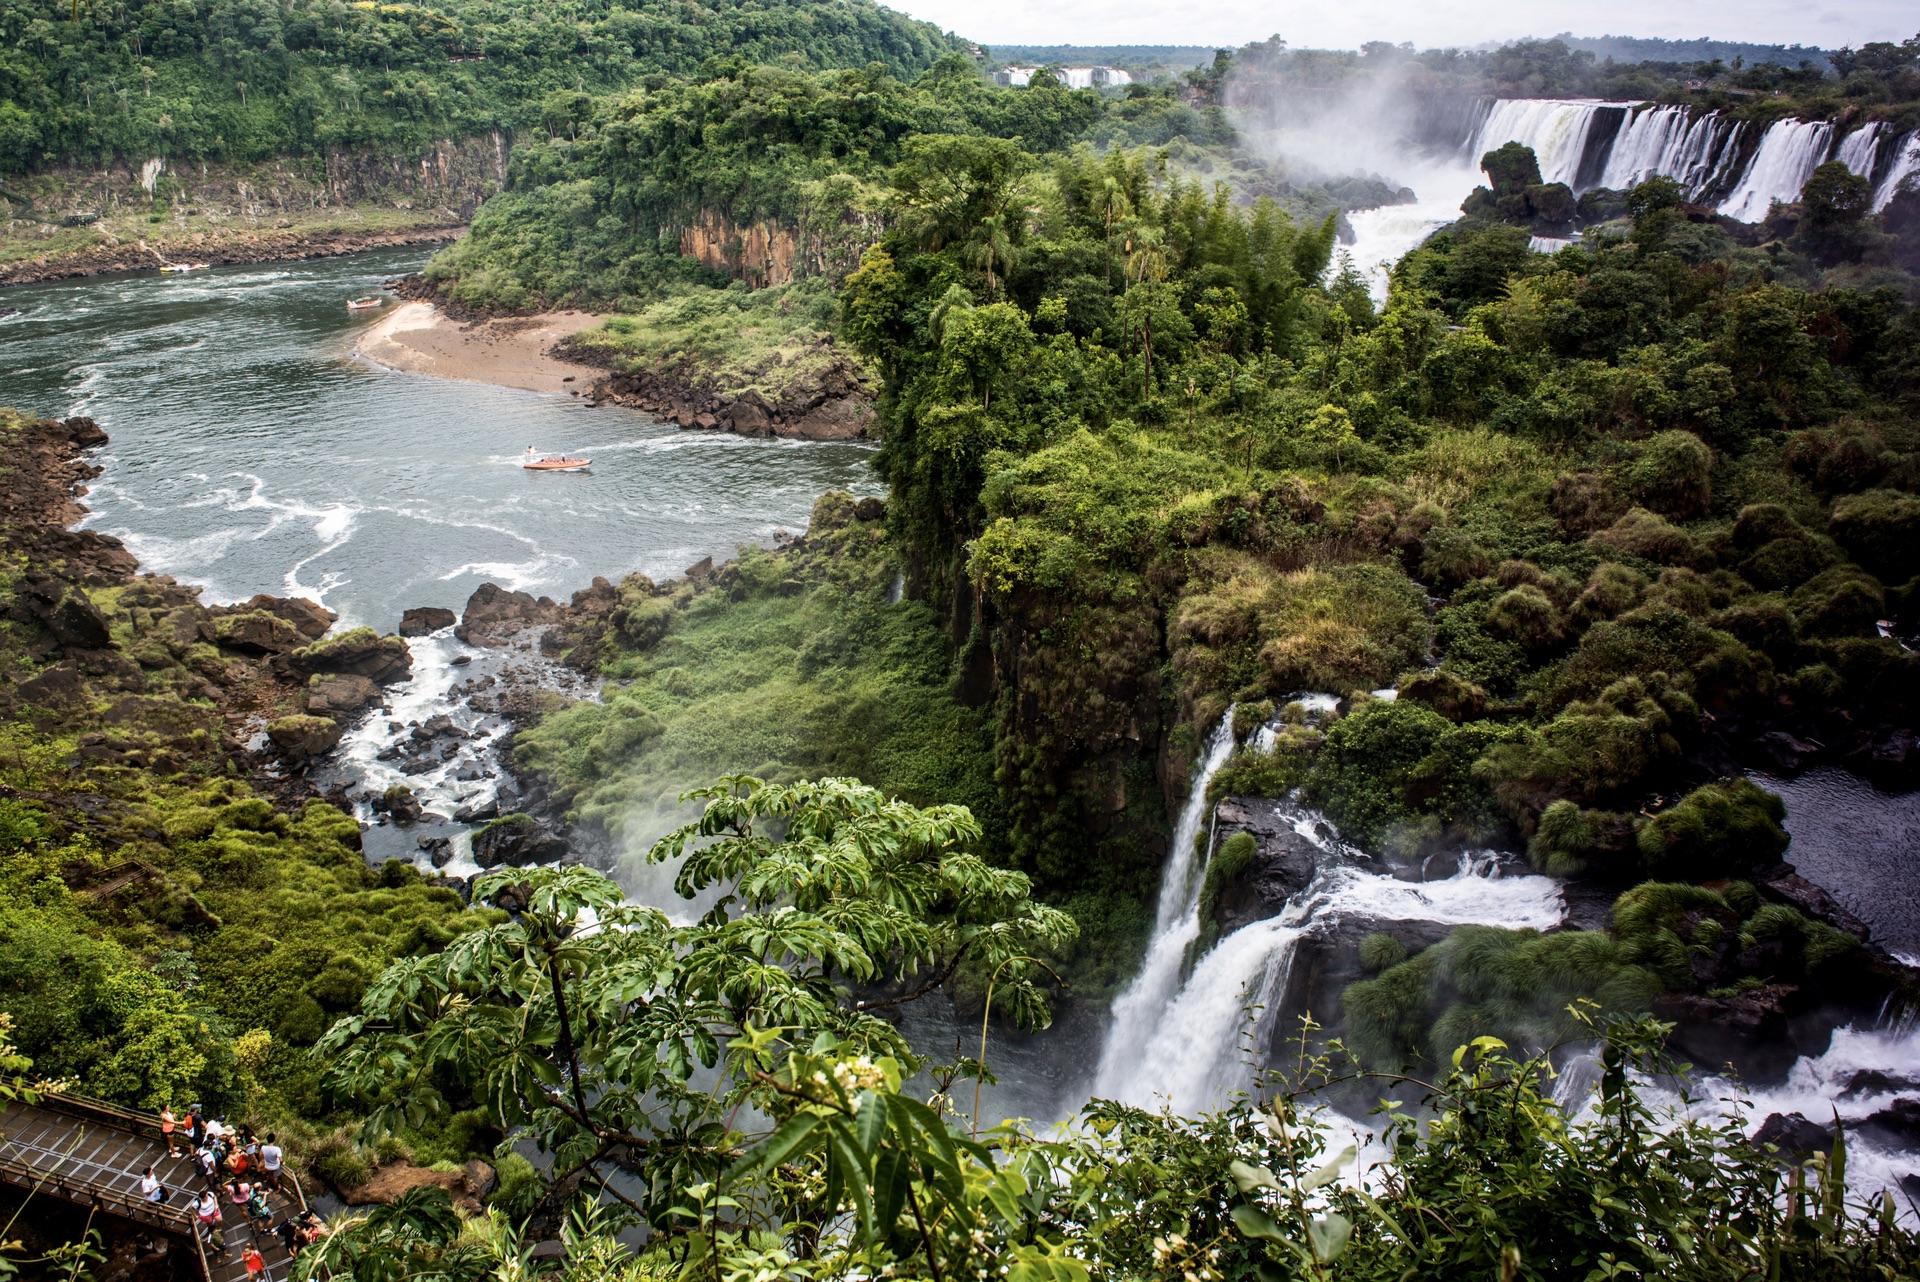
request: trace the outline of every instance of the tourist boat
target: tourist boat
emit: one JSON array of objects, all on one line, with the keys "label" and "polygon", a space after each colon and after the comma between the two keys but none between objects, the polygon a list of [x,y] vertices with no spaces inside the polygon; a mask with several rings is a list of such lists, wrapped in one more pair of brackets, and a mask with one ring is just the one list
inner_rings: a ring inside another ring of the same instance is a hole
[{"label": "tourist boat", "polygon": [[565,456],[542,456],[531,445],[523,456],[522,467],[528,470],[551,471],[577,471],[586,469],[592,460],[586,458]]},{"label": "tourist boat", "polygon": [[362,299],[350,300],[347,304],[348,311],[380,308],[384,304],[384,299],[376,297]]},{"label": "tourist boat", "polygon": [[198,263],[163,264],[158,270],[163,273],[183,273],[207,268],[210,264],[202,262]]}]

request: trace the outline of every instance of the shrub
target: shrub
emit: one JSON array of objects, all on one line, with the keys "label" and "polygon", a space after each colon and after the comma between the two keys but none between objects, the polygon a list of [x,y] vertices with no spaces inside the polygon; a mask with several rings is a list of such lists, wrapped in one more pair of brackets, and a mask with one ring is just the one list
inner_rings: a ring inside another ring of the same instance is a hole
[{"label": "shrub", "polygon": [[1563,639],[1564,631],[1560,614],[1541,588],[1530,584],[1523,584],[1508,591],[1495,601],[1487,616],[1487,628],[1495,635],[1512,641],[1528,651],[1542,650],[1558,644]]},{"label": "shrub", "polygon": [[1792,608],[1802,630],[1809,635],[1819,637],[1861,636],[1873,634],[1877,620],[1885,614],[1885,595],[1880,583],[1853,565],[1840,565],[1825,571],[1802,583],[1790,596]]},{"label": "shrub", "polygon": [[1628,475],[1628,484],[1636,499],[1648,509],[1682,521],[1706,512],[1711,506],[1713,453],[1691,431],[1671,430],[1657,433],[1644,444]]},{"label": "shrub", "polygon": [[1397,701],[1369,702],[1331,726],[1309,775],[1308,795],[1327,812],[1348,839],[1362,846],[1376,845],[1392,827],[1413,817],[1404,800],[1404,791],[1415,770],[1453,726],[1428,706]]},{"label": "shrub", "polygon": [[1443,666],[1400,678],[1398,690],[1400,701],[1424,704],[1455,723],[1476,719],[1484,714],[1488,699],[1487,691]]},{"label": "shrub", "polygon": [[315,1176],[344,1194],[365,1185],[371,1177],[371,1166],[366,1157],[351,1139],[347,1130],[343,1128],[324,1137],[310,1150],[307,1160],[308,1168]]},{"label": "shrub", "polygon": [[1843,497],[1834,503],[1828,529],[1862,565],[1887,582],[1903,582],[1920,572],[1920,497],[1887,489],[1877,489]]},{"label": "shrub", "polygon": [[498,1209],[515,1221],[533,1209],[543,1190],[543,1182],[538,1172],[525,1156],[510,1149],[496,1154],[495,1165],[498,1182],[488,1201],[490,1207]]},{"label": "shrub", "polygon": [[1563,799],[1549,804],[1541,814],[1535,833],[1529,842],[1529,857],[1536,868],[1558,877],[1574,877],[1590,871],[1603,871],[1632,846],[1633,828],[1630,817],[1617,813],[1583,809],[1573,801]]},{"label": "shrub", "polygon": [[1373,932],[1364,937],[1358,947],[1358,958],[1361,968],[1372,975],[1399,965],[1408,958],[1407,947],[1393,936],[1382,932]]},{"label": "shrub", "polygon": [[1745,778],[1701,787],[1641,825],[1636,842],[1643,862],[1649,873],[1663,878],[1684,877],[1703,880],[1731,875],[1775,862],[1786,848],[1789,839],[1782,825],[1786,807],[1779,797]]},{"label": "shrub", "polygon": [[1658,564],[1680,565],[1693,563],[1699,553],[1691,536],[1659,515],[1644,508],[1634,508],[1608,528],[1592,536],[1592,542]]}]

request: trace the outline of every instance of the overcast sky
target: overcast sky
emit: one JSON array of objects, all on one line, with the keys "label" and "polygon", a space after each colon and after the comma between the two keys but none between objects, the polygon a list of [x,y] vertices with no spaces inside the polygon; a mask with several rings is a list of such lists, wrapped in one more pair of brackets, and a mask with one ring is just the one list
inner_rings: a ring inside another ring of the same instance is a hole
[{"label": "overcast sky", "polygon": [[1354,48],[1366,40],[1410,41],[1421,47],[1463,45],[1560,32],[1797,43],[1832,48],[1874,40],[1900,40],[1920,31],[1920,5],[1911,0],[1851,0],[1847,3],[1793,0],[1617,0],[1601,5],[1511,0],[1345,0],[1337,4],[1272,3],[1267,0],[1214,0],[1201,6],[1146,0],[889,0],[890,6],[982,42],[1104,44],[1124,43],[1197,44],[1233,47],[1277,33],[1295,47]]}]

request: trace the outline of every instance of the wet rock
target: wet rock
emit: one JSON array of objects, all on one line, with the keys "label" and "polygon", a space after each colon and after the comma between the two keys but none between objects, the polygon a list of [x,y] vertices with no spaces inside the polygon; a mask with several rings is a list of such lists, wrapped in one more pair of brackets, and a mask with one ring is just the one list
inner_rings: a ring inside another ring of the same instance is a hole
[{"label": "wet rock", "polygon": [[1824,921],[1864,942],[1870,939],[1871,932],[1868,926],[1839,905],[1828,892],[1795,873],[1788,872],[1758,882],[1757,887],[1763,896],[1796,908],[1811,917]]},{"label": "wet rock", "polygon": [[370,801],[370,806],[374,813],[388,815],[397,823],[408,824],[419,821],[424,815],[424,811],[411,789],[405,785],[396,784],[390,787]]},{"label": "wet rock", "polygon": [[684,575],[688,578],[697,578],[704,577],[712,573],[714,566],[712,557],[708,556],[686,568]]},{"label": "wet rock", "polygon": [[405,610],[398,631],[401,637],[412,637],[425,636],[445,628],[453,627],[458,621],[453,611],[442,607],[418,607]]},{"label": "wet rock", "polygon": [[855,439],[865,436],[874,418],[872,405],[863,398],[844,397],[828,400],[811,409],[791,424],[788,434],[809,439]]},{"label": "wet rock", "polygon": [[1722,998],[1683,994],[1667,994],[1655,999],[1652,1013],[1677,1025],[1669,1043],[1672,1052],[1704,1068],[1716,1068],[1730,1063],[1756,1082],[1779,1080],[1802,1053],[1817,1053],[1825,1047],[1801,1047],[1793,1019],[1804,995],[1796,985],[1774,984]]},{"label": "wet rock", "polygon": [[463,767],[455,773],[454,777],[457,782],[477,782],[483,780],[487,777],[487,771],[478,765],[469,765]]},{"label": "wet rock", "polygon": [[464,900],[469,901],[472,898],[469,879],[454,875],[441,874],[425,879],[427,885],[451,889]]},{"label": "wet rock", "polygon": [[299,714],[278,719],[267,726],[268,737],[281,752],[292,761],[303,762],[331,751],[340,741],[344,730],[339,723],[327,717]]},{"label": "wet rock", "polygon": [[530,623],[542,620],[547,614],[531,594],[507,590],[491,583],[483,583],[470,596],[455,634],[457,638],[470,644],[483,645],[497,644],[500,637]]},{"label": "wet rock", "polygon": [[369,678],[351,673],[312,677],[306,692],[306,710],[311,715],[329,717],[344,724],[379,699],[379,686]]},{"label": "wet rock", "polygon": [[554,862],[567,855],[568,843],[529,815],[517,814],[497,819],[473,835],[473,858],[481,867],[492,868],[504,864],[520,867]]},{"label": "wet rock", "polygon": [[444,738],[465,739],[467,735],[455,725],[447,714],[436,714],[423,723],[414,726],[410,732],[410,738],[417,742],[426,742],[431,740]]},{"label": "wet rock", "polygon": [[452,666],[459,667],[469,665],[472,661],[472,656],[465,654],[459,654],[449,661]]},{"label": "wet rock", "polygon": [[1885,1094],[1911,1090],[1920,1090],[1920,1078],[1896,1076],[1878,1070],[1864,1069],[1855,1072],[1849,1079],[1841,1094],[1840,1099],[1855,1099],[1866,1095]]},{"label": "wet rock", "polygon": [[1820,746],[1782,731],[1774,731],[1759,736],[1753,743],[1753,750],[1763,765],[1775,773],[1788,775],[1798,773],[1821,751]]},{"label": "wet rock", "polygon": [[411,673],[412,657],[405,641],[392,634],[383,636],[366,627],[359,627],[301,648],[275,659],[275,664],[293,674],[309,677],[316,674],[350,674],[362,676],[378,684],[386,684],[406,679]]},{"label": "wet rock", "polygon": [[108,443],[109,435],[102,430],[93,418],[85,416],[74,416],[65,419],[63,424],[67,431],[69,440],[76,446],[83,449]]},{"label": "wet rock", "polygon": [[1216,852],[1236,832],[1248,832],[1255,840],[1255,852],[1249,865],[1221,885],[1214,918],[1222,936],[1249,923],[1278,915],[1293,896],[1313,879],[1321,854],[1313,843],[1294,829],[1292,821],[1280,814],[1279,803],[1269,799],[1232,797],[1222,798],[1215,811],[1213,838]]},{"label": "wet rock", "polygon": [[868,522],[882,520],[886,512],[886,502],[878,497],[869,496],[861,499],[855,504],[854,515],[857,520]]},{"label": "wet rock", "polygon": [[1900,1149],[1911,1149],[1920,1144],[1920,1098],[1903,1098],[1894,1101],[1889,1107],[1875,1112],[1854,1128],[1861,1137],[1879,1146]]},{"label": "wet rock", "polygon": [[1788,1154],[1801,1155],[1830,1151],[1833,1143],[1833,1127],[1812,1122],[1799,1112],[1785,1114],[1771,1113],[1750,1138],[1757,1147],[1771,1145]]},{"label": "wet rock", "polygon": [[469,824],[488,821],[497,818],[499,814],[498,800],[490,799],[470,806],[463,806],[456,810],[452,816],[454,823]]},{"label": "wet rock", "polygon": [[216,643],[222,647],[253,655],[268,655],[288,652],[301,646],[305,639],[291,623],[263,610],[251,610],[244,613],[216,617],[212,624]]},{"label": "wet rock", "polygon": [[77,701],[85,688],[79,671],[72,665],[63,663],[46,669],[34,677],[17,683],[16,690],[23,699],[32,705],[50,707],[67,705]]},{"label": "wet rock", "polygon": [[451,861],[453,854],[451,839],[445,836],[420,836],[416,843],[421,850],[427,854],[432,865],[437,868],[443,867]]}]

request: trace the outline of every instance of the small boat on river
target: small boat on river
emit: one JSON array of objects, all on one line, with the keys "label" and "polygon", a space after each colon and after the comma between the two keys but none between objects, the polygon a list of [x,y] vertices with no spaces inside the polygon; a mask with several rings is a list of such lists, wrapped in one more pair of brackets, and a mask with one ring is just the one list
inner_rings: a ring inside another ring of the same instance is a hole
[{"label": "small boat on river", "polygon": [[163,273],[183,273],[206,269],[210,264],[203,262],[198,263],[166,263],[160,266],[159,271]]},{"label": "small boat on river", "polygon": [[526,470],[549,471],[580,471],[590,466],[591,460],[587,458],[567,456],[542,456],[531,444],[523,456],[522,465]]},{"label": "small boat on river", "polygon": [[384,299],[376,296],[368,298],[348,301],[347,306],[349,311],[376,309],[384,305]]}]

